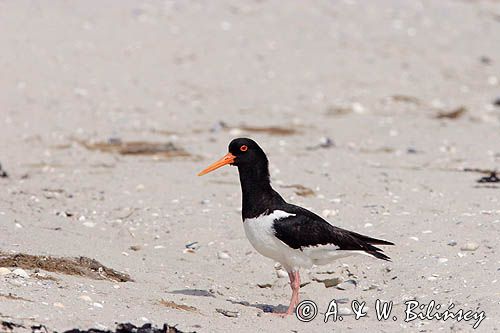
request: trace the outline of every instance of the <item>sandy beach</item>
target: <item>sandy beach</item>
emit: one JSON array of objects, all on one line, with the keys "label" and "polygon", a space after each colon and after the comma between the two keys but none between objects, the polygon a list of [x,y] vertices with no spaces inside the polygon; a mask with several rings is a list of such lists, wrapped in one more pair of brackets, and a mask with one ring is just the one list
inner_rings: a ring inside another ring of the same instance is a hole
[{"label": "sandy beach", "polygon": [[[500,331],[500,184],[491,173],[500,167],[500,2],[456,0],[429,1],[361,0],[284,2],[276,1],[0,1],[0,332],[24,332],[42,324],[48,332],[75,329],[115,330],[116,323],[171,325],[185,332],[472,332],[475,320],[404,319],[408,300],[436,304],[485,315],[475,332]],[[237,168],[225,167],[201,178],[195,175],[227,152],[227,144],[235,137],[249,137],[257,141],[269,156],[272,185],[287,200],[312,210],[337,226],[394,242],[396,246],[384,248],[392,263],[359,255],[302,271],[301,299],[316,302],[319,312],[311,322],[301,322],[294,316],[280,318],[266,312],[286,309],[291,294],[287,276],[275,264],[255,251],[245,237],[241,217],[241,195]],[[376,320],[375,301],[393,302],[394,310],[388,320]],[[343,320],[323,322],[330,301],[335,300]],[[355,320],[351,302],[366,302],[367,316]]]}]

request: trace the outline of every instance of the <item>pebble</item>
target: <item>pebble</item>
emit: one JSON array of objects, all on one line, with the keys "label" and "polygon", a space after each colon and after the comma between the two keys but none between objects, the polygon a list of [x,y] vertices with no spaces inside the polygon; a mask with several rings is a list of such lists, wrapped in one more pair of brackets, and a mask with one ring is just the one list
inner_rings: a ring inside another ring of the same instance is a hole
[{"label": "pebble", "polygon": [[5,267],[0,267],[0,276],[6,275],[11,273],[10,269],[9,269]]},{"label": "pebble", "polygon": [[8,282],[13,285],[17,287],[19,287],[23,285],[23,283],[17,279],[10,279]]},{"label": "pebble", "polygon": [[356,281],[351,279],[352,280],[347,280],[343,282],[336,285],[336,288],[340,290],[352,290],[356,288],[357,284],[357,282]]},{"label": "pebble", "polygon": [[326,209],[322,211],[322,216],[325,218],[332,217],[338,215],[339,211],[334,209],[335,210],[333,210]]},{"label": "pebble", "polygon": [[338,311],[338,315],[343,316],[348,315],[352,315],[353,313],[351,309],[347,307],[340,307]]},{"label": "pebble", "polygon": [[457,242],[453,240],[452,240],[448,242],[447,245],[452,246],[456,246],[457,244]]},{"label": "pebble", "polygon": [[59,302],[56,302],[52,304],[54,305],[52,306],[60,308],[65,308],[64,304],[63,304]]},{"label": "pebble", "polygon": [[25,278],[29,278],[29,274],[24,270],[19,268],[11,272],[14,274],[20,277]]},{"label": "pebble", "polygon": [[133,245],[129,247],[129,249],[134,251],[138,251],[142,249],[142,246],[140,245]]},{"label": "pebble", "polygon": [[277,277],[280,278],[286,278],[288,277],[288,273],[284,270],[282,269],[280,269],[276,271]]},{"label": "pebble", "polygon": [[439,258],[438,261],[440,263],[445,263],[449,260],[446,258]]},{"label": "pebble", "polygon": [[79,298],[87,302],[92,302],[92,298],[90,296],[86,295],[81,295]]},{"label": "pebble", "polygon": [[382,289],[379,285],[375,284],[371,284],[366,286],[361,290],[365,291],[374,290],[382,291]]},{"label": "pebble", "polygon": [[324,287],[328,288],[336,286],[338,289],[338,285],[342,284],[342,278],[336,277],[334,278],[326,279],[322,280],[318,280],[316,281],[321,282],[326,286]]},{"label": "pebble", "polygon": [[479,248],[479,244],[472,242],[466,242],[465,245],[460,248],[460,250],[465,251],[475,251]]},{"label": "pebble", "polygon": [[231,257],[227,252],[223,251],[219,251],[217,254],[217,257],[220,259],[226,260],[231,258]]},{"label": "pebble", "polygon": [[95,302],[94,304],[93,302],[93,306],[97,308],[103,308],[103,305],[100,303]]},{"label": "pebble", "polygon": [[91,222],[84,222],[83,225],[84,226],[89,228],[93,228],[95,225],[95,223]]}]

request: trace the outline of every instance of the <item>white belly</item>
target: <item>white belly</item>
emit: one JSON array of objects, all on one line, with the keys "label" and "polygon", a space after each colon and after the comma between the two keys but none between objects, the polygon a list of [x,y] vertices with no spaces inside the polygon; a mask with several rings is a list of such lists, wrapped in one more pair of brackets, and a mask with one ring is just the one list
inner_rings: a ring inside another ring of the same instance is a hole
[{"label": "white belly", "polygon": [[244,220],[244,229],[247,237],[254,248],[261,254],[282,264],[287,271],[298,270],[299,267],[311,267],[313,263],[311,259],[300,250],[291,248],[280,240],[274,235],[273,224],[275,220],[294,215],[280,210],[276,210],[272,214],[260,216],[255,218]]}]

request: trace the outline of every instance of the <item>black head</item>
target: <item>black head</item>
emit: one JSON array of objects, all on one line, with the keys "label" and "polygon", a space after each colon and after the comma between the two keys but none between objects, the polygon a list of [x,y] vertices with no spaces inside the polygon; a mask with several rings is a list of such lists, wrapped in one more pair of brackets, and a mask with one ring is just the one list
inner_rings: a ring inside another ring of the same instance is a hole
[{"label": "black head", "polygon": [[228,147],[228,152],[235,156],[234,162],[230,164],[240,167],[243,166],[250,166],[259,164],[264,161],[265,161],[267,165],[267,158],[264,152],[260,147],[254,140],[247,138],[239,138],[232,140]]},{"label": "black head", "polygon": [[222,158],[208,167],[198,174],[199,176],[203,175],[228,164],[236,166],[241,170],[243,169],[248,170],[264,170],[267,174],[268,165],[268,161],[264,152],[255,141],[248,138],[238,138],[231,141],[228,148],[228,153]]}]

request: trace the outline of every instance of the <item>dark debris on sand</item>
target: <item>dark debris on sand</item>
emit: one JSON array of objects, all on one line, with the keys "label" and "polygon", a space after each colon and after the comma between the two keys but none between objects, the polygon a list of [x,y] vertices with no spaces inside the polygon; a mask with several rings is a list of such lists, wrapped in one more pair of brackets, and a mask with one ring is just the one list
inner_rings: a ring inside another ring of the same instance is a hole
[{"label": "dark debris on sand", "polygon": [[3,169],[1,163],[0,166],[0,178],[7,178],[9,177],[7,172]]},{"label": "dark debris on sand", "polygon": [[64,333],[182,333],[182,331],[178,330],[175,326],[171,326],[165,323],[162,328],[153,327],[152,324],[148,323],[140,327],[138,327],[130,323],[122,323],[118,324],[115,331],[108,330],[92,329],[85,330],[75,329],[65,331]]},{"label": "dark debris on sand", "polygon": [[468,110],[464,107],[462,106],[450,111],[445,111],[439,112],[436,116],[437,119],[457,119],[463,116],[467,111]]},{"label": "dark debris on sand", "polygon": [[500,182],[500,179],[495,171],[492,172],[488,175],[490,176],[485,176],[477,180],[477,183],[496,183]]}]

